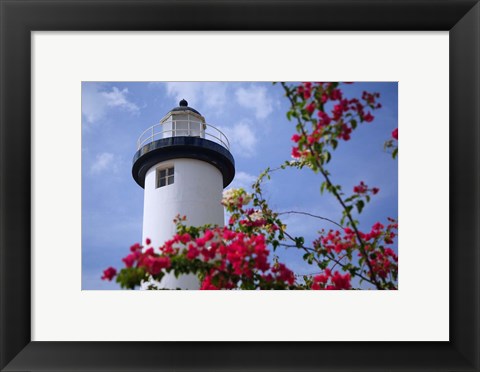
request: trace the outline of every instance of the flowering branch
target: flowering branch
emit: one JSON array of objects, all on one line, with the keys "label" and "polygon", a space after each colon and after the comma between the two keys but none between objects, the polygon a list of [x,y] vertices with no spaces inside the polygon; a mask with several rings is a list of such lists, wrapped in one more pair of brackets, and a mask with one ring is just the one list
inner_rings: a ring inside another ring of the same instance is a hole
[{"label": "flowering branch", "polygon": [[[357,225],[351,214],[351,208],[347,207],[339,192],[339,188],[335,186],[331,181],[328,172],[323,168],[324,158],[328,162],[331,157],[330,152],[324,152],[323,146],[318,141],[320,137],[306,134],[305,126],[301,119],[303,117],[308,119],[317,107],[314,100],[307,107],[308,116],[297,111],[298,106],[293,97],[295,96],[294,91],[287,86],[283,81],[281,84],[292,106],[291,116],[295,117],[297,121],[297,130],[298,128],[303,136],[296,141],[299,142],[302,137],[309,139],[302,144],[307,148],[305,153],[309,154],[308,161],[313,165],[312,169],[321,173],[325,180],[325,188],[334,195],[342,207],[344,215],[348,220],[356,235],[359,245],[359,249],[370,270],[372,280],[378,289],[382,289],[377,280],[376,275],[368,259],[364,244],[357,227]],[[323,104],[330,98],[337,98],[341,100],[342,97],[337,89],[331,87],[329,92],[323,90],[323,86],[319,85],[320,89],[321,103],[318,107],[319,111],[320,122],[313,121],[315,128],[314,133],[322,133],[324,128],[331,123],[330,117],[325,113]],[[349,140],[352,129],[356,127],[356,119],[350,119],[351,128],[347,126],[342,119],[342,113],[348,110],[348,103],[352,103],[352,101],[346,103],[342,100],[342,104],[334,107],[334,117],[340,125],[342,132],[336,137],[340,137],[345,140]],[[369,112],[368,116],[360,114],[364,111],[359,105],[358,101],[355,101],[357,111],[361,117],[367,117],[368,123],[374,119]],[[330,144],[335,148],[337,143],[333,138],[325,140],[326,145]],[[305,94],[305,88],[298,91],[304,94],[304,98],[311,98],[311,93]],[[314,143],[320,145],[315,148]],[[306,86],[311,89],[311,84]],[[367,96],[371,100],[372,95]],[[322,156],[314,156],[315,153]],[[297,155],[298,151],[292,154]],[[382,107],[377,105],[375,107]]]}]

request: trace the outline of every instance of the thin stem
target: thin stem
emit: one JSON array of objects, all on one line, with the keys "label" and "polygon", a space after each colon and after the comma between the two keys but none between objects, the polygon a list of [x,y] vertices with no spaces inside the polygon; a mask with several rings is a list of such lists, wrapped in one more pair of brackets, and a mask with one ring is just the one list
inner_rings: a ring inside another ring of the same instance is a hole
[{"label": "thin stem", "polygon": [[332,266],[331,270],[333,270],[337,264],[340,264],[341,267],[340,261],[341,262],[342,259],[346,257],[346,255],[342,255],[344,256],[338,258],[338,261],[335,262],[334,260],[335,264]]},{"label": "thin stem", "polygon": [[[321,173],[330,187],[328,188],[332,193],[338,201],[342,207],[355,233],[356,237],[360,244],[359,248],[360,252],[364,258],[370,271],[372,281],[378,289],[382,289],[381,285],[377,281],[376,275],[369,261],[368,256],[365,249],[364,243],[360,235],[359,231],[353,218],[347,208],[343,200],[331,181],[319,160],[315,159],[316,164]],[[295,103],[290,95],[290,90],[284,82],[281,83],[292,106],[295,107]],[[303,135],[306,136],[306,134],[303,123],[297,115],[296,118]],[[308,149],[312,155],[314,152],[310,144],[307,144]]]},{"label": "thin stem", "polygon": [[323,220],[325,220],[334,224],[343,229],[343,228],[341,225],[334,221],[328,218],[312,214],[307,212],[295,211],[284,211],[286,212],[281,212],[277,213],[278,215],[289,214],[297,214],[306,215],[311,217],[316,218]]}]

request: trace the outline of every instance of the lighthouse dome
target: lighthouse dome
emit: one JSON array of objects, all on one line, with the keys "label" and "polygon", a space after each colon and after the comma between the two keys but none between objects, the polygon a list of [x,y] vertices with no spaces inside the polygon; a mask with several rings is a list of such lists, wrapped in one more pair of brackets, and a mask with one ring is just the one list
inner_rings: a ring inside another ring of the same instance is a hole
[{"label": "lighthouse dome", "polygon": [[183,99],[179,102],[179,106],[176,107],[171,110],[170,112],[183,111],[190,111],[195,113],[201,116],[201,114],[196,110],[191,107],[188,106],[188,102],[184,99]]}]

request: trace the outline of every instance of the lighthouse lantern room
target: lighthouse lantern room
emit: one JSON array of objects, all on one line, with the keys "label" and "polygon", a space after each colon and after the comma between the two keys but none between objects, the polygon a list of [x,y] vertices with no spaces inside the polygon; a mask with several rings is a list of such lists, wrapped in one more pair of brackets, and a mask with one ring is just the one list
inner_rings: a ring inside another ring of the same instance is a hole
[{"label": "lighthouse lantern room", "polygon": [[[195,226],[210,224],[224,226],[224,210],[220,203],[223,189],[232,182],[235,172],[235,165],[227,137],[218,129],[206,122],[204,117],[196,110],[188,106],[187,101],[182,100],[179,105],[166,114],[158,123],[143,132],[137,142],[137,150],[133,159],[132,174],[137,184],[144,189],[143,241],[149,238],[155,247],[161,246],[164,242],[172,238],[176,231],[173,219],[178,215],[186,216],[188,225]],[[160,288],[177,289],[199,289],[199,280],[193,275],[183,275],[177,278],[172,274],[167,274],[159,284]]]}]

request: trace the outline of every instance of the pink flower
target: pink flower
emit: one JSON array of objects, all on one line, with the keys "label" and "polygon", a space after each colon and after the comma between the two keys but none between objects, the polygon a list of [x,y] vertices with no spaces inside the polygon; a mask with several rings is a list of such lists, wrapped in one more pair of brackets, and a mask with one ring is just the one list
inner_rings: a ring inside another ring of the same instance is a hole
[{"label": "pink flower", "polygon": [[138,243],[136,243],[130,247],[130,251],[133,252],[137,251],[142,249],[142,246]]},{"label": "pink flower", "polygon": [[325,126],[331,123],[331,118],[326,113],[322,111],[318,111],[317,117],[318,116],[320,120],[319,125],[321,126]]},{"label": "pink flower", "polygon": [[392,137],[397,140],[398,140],[398,128],[396,128],[396,129],[392,131]]},{"label": "pink flower", "polygon": [[154,249],[151,247],[144,251],[145,256],[153,256],[154,254]]},{"label": "pink flower", "polygon": [[306,108],[307,112],[311,115],[315,110],[316,106],[314,102],[311,102]]},{"label": "pink flower", "polygon": [[373,225],[372,229],[375,230],[380,230],[384,228],[384,225],[379,222],[377,222]]},{"label": "pink flower", "polygon": [[205,231],[204,237],[205,241],[207,241],[211,240],[214,236],[213,232],[210,230],[206,230],[208,231]]},{"label": "pink flower", "polygon": [[179,240],[183,243],[185,244],[186,243],[190,241],[191,237],[188,233],[186,233],[184,234],[180,236],[179,235]]},{"label": "pink flower", "polygon": [[209,274],[208,276],[206,276],[201,285],[201,290],[218,290],[219,288],[212,284],[212,278]]},{"label": "pink flower", "polygon": [[301,156],[300,151],[299,153],[298,148],[294,147],[293,149],[292,147],[292,154],[291,154],[293,158],[300,158]]},{"label": "pink flower", "polygon": [[330,98],[333,100],[341,100],[342,98],[342,93],[339,89],[335,89],[331,91]]},{"label": "pink flower", "polygon": [[160,256],[162,257],[151,257],[148,259],[146,264],[148,271],[151,275],[155,275],[159,274],[162,269],[170,267],[171,262],[169,257],[165,256]]},{"label": "pink flower", "polygon": [[280,263],[271,270],[276,274],[278,280],[285,282],[291,285],[293,285],[295,278],[293,272],[287,268],[284,264]]},{"label": "pink flower", "polygon": [[134,263],[136,258],[134,254],[130,254],[122,259],[122,260],[125,264],[126,267],[129,268],[133,266],[133,262]]},{"label": "pink flower", "polygon": [[107,280],[111,281],[113,278],[117,273],[115,268],[111,267],[110,267],[103,271],[103,276],[100,278],[103,280]]},{"label": "pink flower", "polygon": [[315,284],[316,283],[326,284],[328,280],[328,275],[324,274],[320,274],[320,275],[315,276],[313,280],[314,280]]},{"label": "pink flower", "polygon": [[189,244],[188,248],[187,257],[188,259],[192,260],[196,258],[198,256],[200,252],[199,251],[193,244]]},{"label": "pink flower", "polygon": [[234,238],[235,237],[235,233],[231,230],[225,228],[223,232],[223,238],[227,240],[230,240]]},{"label": "pink flower", "polygon": [[310,99],[311,95],[311,87],[307,85],[305,88],[304,93],[303,91],[303,96],[305,100],[306,100]]},{"label": "pink flower", "polygon": [[362,180],[359,185],[355,186],[353,190],[356,193],[362,194],[364,193],[368,190],[367,185],[366,186]]},{"label": "pink flower", "polygon": [[346,275],[341,275],[337,270],[332,277],[331,279],[334,285],[335,285],[335,289],[340,289],[338,290],[344,289],[346,290],[351,289],[351,283],[350,285],[351,275],[348,273],[344,274]]},{"label": "pink flower", "polygon": [[366,115],[363,116],[365,117],[363,117],[365,121],[369,123],[369,122],[373,121],[374,118],[369,111]]}]

